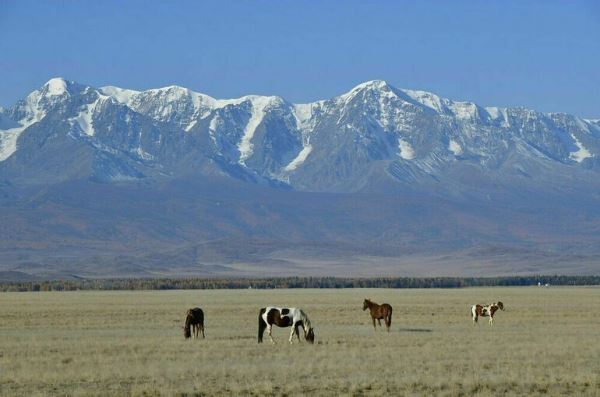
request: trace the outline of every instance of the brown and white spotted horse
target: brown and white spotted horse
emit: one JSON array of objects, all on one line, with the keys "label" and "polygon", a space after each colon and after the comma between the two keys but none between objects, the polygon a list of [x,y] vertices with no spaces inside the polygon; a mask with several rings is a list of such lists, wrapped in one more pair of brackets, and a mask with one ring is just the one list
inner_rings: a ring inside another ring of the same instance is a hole
[{"label": "brown and white spotted horse", "polygon": [[392,306],[386,303],[379,305],[369,299],[365,299],[363,303],[363,311],[369,308],[373,323],[374,328],[376,331],[376,325],[375,320],[377,320],[381,328],[381,319],[384,319],[386,326],[388,333],[391,325],[392,313]]},{"label": "brown and white spotted horse", "polygon": [[184,337],[187,339],[191,337],[193,331],[194,339],[198,339],[201,330],[203,339],[205,337],[204,332],[204,314],[201,308],[198,307],[187,310],[185,324],[183,328],[184,332]]},{"label": "brown and white spotted horse", "polygon": [[474,325],[478,323],[478,317],[489,317],[489,325],[492,326],[493,324],[493,319],[495,314],[499,309],[504,311],[504,306],[502,302],[498,301],[499,302],[486,305],[485,306],[478,304],[472,306],[471,309],[473,324]]},{"label": "brown and white spotted horse", "polygon": [[266,328],[272,343],[275,344],[275,341],[272,336],[272,326],[276,325],[279,327],[292,327],[289,339],[289,343],[293,343],[293,339],[294,333],[300,341],[299,331],[299,327],[303,328],[305,339],[310,343],[314,343],[314,330],[308,317],[301,309],[295,308],[282,308],[269,306],[260,309],[258,320],[258,343],[262,343],[264,332]]}]

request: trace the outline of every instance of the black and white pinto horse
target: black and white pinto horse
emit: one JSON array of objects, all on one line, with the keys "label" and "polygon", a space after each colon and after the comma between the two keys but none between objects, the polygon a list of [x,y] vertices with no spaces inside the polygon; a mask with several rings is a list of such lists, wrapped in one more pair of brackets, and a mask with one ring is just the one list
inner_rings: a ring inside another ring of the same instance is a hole
[{"label": "black and white pinto horse", "polygon": [[309,319],[302,309],[294,308],[283,308],[268,306],[270,307],[261,308],[258,317],[258,343],[262,343],[265,329],[267,329],[272,343],[275,344],[275,341],[272,336],[272,326],[276,325],[279,327],[292,327],[289,339],[289,343],[293,343],[293,339],[294,333],[300,341],[299,328],[302,327],[305,339],[310,343],[314,343],[314,330]]},{"label": "black and white pinto horse", "polygon": [[493,322],[494,315],[499,309],[504,311],[504,306],[502,302],[498,301],[499,302],[486,305],[479,305],[481,304],[472,305],[471,310],[473,325],[478,324],[478,317],[489,317],[489,325],[492,326]]}]

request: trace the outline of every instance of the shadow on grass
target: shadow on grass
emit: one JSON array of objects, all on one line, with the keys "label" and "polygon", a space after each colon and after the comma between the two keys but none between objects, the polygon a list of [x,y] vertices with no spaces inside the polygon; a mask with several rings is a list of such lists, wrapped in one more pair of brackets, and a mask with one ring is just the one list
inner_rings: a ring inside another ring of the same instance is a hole
[{"label": "shadow on grass", "polygon": [[400,328],[399,327],[398,332],[406,332],[425,333],[429,333],[434,331],[432,329],[422,328]]}]

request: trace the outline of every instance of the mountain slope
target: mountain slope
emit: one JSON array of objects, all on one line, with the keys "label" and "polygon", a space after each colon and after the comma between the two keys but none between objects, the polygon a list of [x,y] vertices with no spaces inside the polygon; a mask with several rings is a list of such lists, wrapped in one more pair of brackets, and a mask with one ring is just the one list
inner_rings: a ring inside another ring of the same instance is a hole
[{"label": "mountain slope", "polygon": [[598,272],[600,224],[600,122],[557,113],[547,114],[520,108],[482,107],[472,103],[453,101],[422,91],[396,89],[383,81],[368,81],[337,97],[308,104],[292,104],[279,97],[248,96],[224,101],[177,86],[141,91],[111,87],[95,88],[55,77],[9,109],[0,109],[0,270],[47,277],[127,275],[201,274],[388,274],[411,275],[442,274],[506,274],[550,271],[583,273]]},{"label": "mountain slope", "polygon": [[[90,154],[82,155],[90,165],[83,175],[103,180],[139,179],[143,176],[178,175],[182,172],[223,173],[239,178],[270,183],[278,181],[298,190],[321,191],[368,191],[372,180],[387,184],[402,183],[428,183],[432,180],[448,180],[447,170],[467,165],[497,178],[541,178],[546,183],[552,183],[550,174],[569,174],[577,178],[589,178],[588,170],[597,170],[600,147],[600,128],[596,122],[564,114],[546,114],[519,108],[483,108],[472,103],[451,101],[426,92],[397,89],[382,81],[372,81],[359,85],[347,93],[329,100],[302,105],[291,104],[278,97],[248,96],[231,100],[219,100],[175,86],[141,92],[111,87],[98,89],[54,78],[13,107],[1,113],[3,128],[0,133],[0,176],[13,181],[33,182],[22,172],[36,163],[32,152],[47,158],[55,145],[73,145],[89,148]],[[37,182],[73,179],[72,160],[64,166],[64,175],[40,178]]]}]

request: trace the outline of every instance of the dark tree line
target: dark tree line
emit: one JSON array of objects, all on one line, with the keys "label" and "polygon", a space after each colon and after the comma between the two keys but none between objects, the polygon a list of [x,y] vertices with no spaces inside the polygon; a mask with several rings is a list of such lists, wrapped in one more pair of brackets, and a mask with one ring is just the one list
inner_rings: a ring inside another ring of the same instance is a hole
[{"label": "dark tree line", "polygon": [[490,286],[528,286],[541,284],[582,286],[589,285],[600,285],[600,276],[538,276],[498,277],[434,277],[428,278],[406,277],[356,278],[328,277],[309,277],[263,278],[258,279],[246,278],[233,278],[229,279],[209,278],[179,278],[141,279],[87,279],[44,281],[12,282],[0,282],[0,291],[4,292],[13,291],[64,291],[87,290],[159,290],[182,289],[246,289],[250,288],[263,289],[288,288],[456,288]]}]

